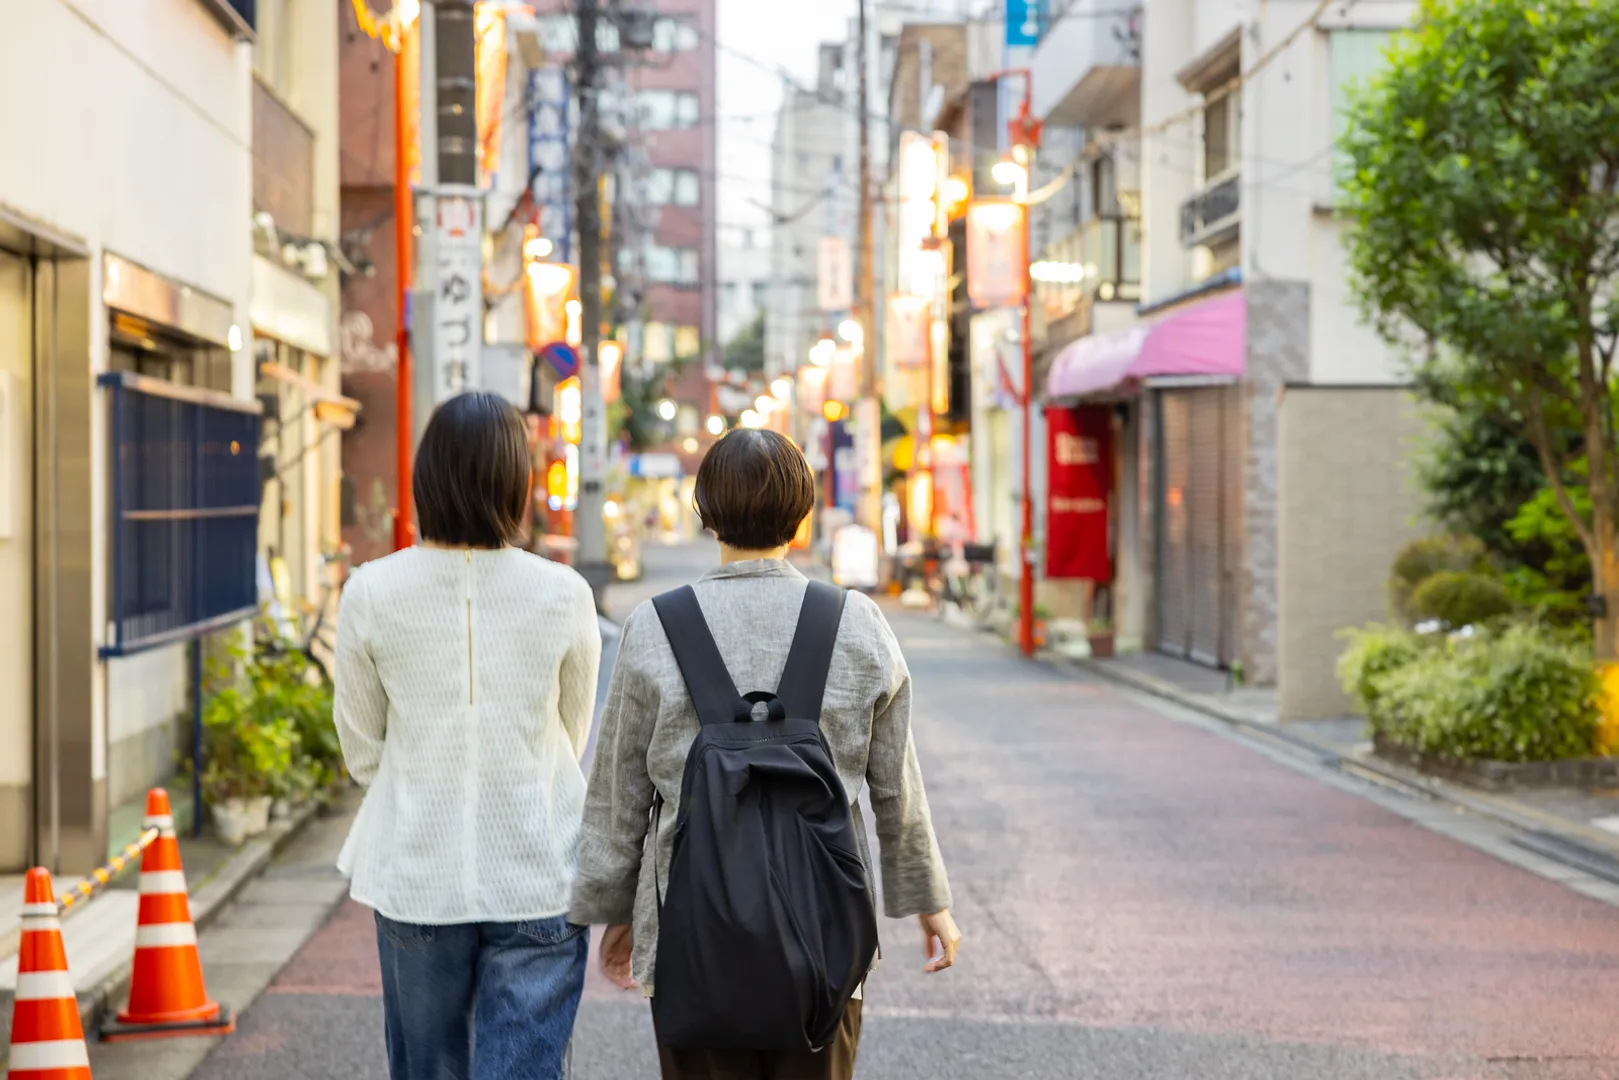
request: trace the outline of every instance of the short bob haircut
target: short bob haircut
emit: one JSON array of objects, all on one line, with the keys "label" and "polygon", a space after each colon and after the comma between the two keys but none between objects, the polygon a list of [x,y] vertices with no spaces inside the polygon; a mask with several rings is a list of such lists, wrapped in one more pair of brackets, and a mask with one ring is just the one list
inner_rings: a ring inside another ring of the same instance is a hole
[{"label": "short bob haircut", "polygon": [[514,407],[498,395],[470,391],[446,401],[433,413],[417,450],[412,488],[423,540],[449,546],[494,549],[519,540],[531,491],[531,461],[524,422]]},{"label": "short bob haircut", "polygon": [[721,543],[743,551],[762,551],[788,545],[815,504],[815,478],[802,452],[788,439],[774,431],[738,428],[720,439],[707,453],[696,476],[694,499],[696,509],[705,527],[713,531]]}]

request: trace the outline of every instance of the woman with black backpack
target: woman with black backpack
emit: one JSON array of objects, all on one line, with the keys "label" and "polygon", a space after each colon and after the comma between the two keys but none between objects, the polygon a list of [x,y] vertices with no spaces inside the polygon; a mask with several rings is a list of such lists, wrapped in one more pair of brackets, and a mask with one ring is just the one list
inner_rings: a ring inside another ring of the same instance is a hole
[{"label": "woman with black backpack", "polygon": [[881,853],[886,914],[919,918],[929,973],[953,966],[959,939],[910,728],[911,681],[898,642],[872,600],[809,581],[786,561],[787,547],[815,503],[814,476],[798,447],[772,431],[738,430],[716,443],[699,469],[694,500],[705,527],[721,541],[722,564],[695,584],[639,606],[625,622],[589,784],[570,921],[606,925],[601,965],[613,983],[651,997],[664,1080],[844,1080],[852,1075],[860,1028],[862,987],[876,952],[875,890],[857,799],[868,786]]}]

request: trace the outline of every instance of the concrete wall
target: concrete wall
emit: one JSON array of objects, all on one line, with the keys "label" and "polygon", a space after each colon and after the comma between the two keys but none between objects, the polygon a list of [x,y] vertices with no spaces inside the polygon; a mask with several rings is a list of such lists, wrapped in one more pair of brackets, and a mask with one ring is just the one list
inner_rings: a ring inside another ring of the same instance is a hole
[{"label": "concrete wall", "polygon": [[1418,407],[1403,389],[1392,387],[1293,386],[1286,390],[1279,412],[1278,603],[1280,715],[1283,721],[1335,717],[1352,710],[1332,670],[1343,645],[1336,637],[1339,630],[1387,617],[1385,581],[1399,548],[1417,536],[1418,494],[1411,472],[1412,447],[1425,428]]},{"label": "concrete wall", "polygon": [[[108,365],[108,315],[101,298],[102,252],[112,252],[226,301],[247,327],[251,242],[251,57],[196,0],[61,0],[8,5],[6,34],[0,36],[0,99],[14,104],[0,113],[0,204],[19,217],[61,234],[89,252],[86,308],[69,314],[89,326],[87,356],[72,357],[94,376]],[[63,852],[64,870],[79,870],[105,853],[105,822],[96,823],[109,798],[108,771],[124,754],[110,745],[165,729],[173,716],[170,689],[183,670],[183,648],[154,653],[141,667],[120,670],[116,694],[109,685],[109,668],[125,661],[101,662],[94,652],[105,634],[108,586],[107,437],[103,411],[77,401],[94,418],[82,443],[63,447],[63,453],[91,463],[88,505],[92,521],[86,549],[62,556],[89,563],[91,647],[61,656],[62,680],[81,693],[88,684],[88,708],[63,710],[64,743],[84,748],[85,770],[64,778],[63,798],[76,804],[63,815],[71,837]],[[33,709],[0,712],[0,759],[28,761]],[[32,686],[29,654],[0,651],[0,686]],[[251,393],[250,356],[237,354],[231,379],[238,394]],[[8,840],[26,826],[0,819],[0,833]],[[121,692],[136,683],[142,692]]]},{"label": "concrete wall", "polygon": [[0,390],[0,495],[6,504],[0,507],[0,595],[8,598],[0,618],[0,664],[8,677],[0,678],[0,867],[22,865],[28,854],[23,832],[30,817],[33,693],[28,673],[34,662],[32,609],[34,603],[33,546],[28,503],[33,455],[32,298],[30,275],[25,261],[0,253]]}]

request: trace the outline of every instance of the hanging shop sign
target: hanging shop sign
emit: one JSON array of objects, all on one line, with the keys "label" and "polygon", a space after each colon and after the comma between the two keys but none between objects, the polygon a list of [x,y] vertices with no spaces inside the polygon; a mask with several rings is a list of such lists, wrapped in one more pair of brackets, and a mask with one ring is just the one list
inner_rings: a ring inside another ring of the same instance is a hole
[{"label": "hanging shop sign", "polygon": [[888,321],[886,346],[890,363],[899,369],[916,369],[926,367],[930,361],[932,326],[931,304],[927,298],[893,293],[888,300]]},{"label": "hanging shop sign", "polygon": [[911,296],[933,297],[937,289],[942,269],[932,241],[947,232],[948,224],[941,192],[947,165],[947,137],[941,134],[927,136],[917,132],[906,132],[901,135],[899,153],[898,266],[897,291]]},{"label": "hanging shop sign", "polygon": [[840,345],[835,350],[829,368],[828,384],[826,393],[829,400],[847,403],[854,400],[858,396],[859,368],[859,361],[853,348],[848,345]]},{"label": "hanging shop sign", "polygon": [[1012,200],[976,200],[969,209],[966,222],[967,242],[967,289],[973,307],[980,310],[1021,306],[1028,294],[1028,254],[1027,207]]},{"label": "hanging shop sign", "polygon": [[434,400],[438,403],[481,385],[481,354],[483,323],[482,266],[482,200],[473,193],[443,193],[437,200],[434,250],[437,267],[438,294],[433,309]]},{"label": "hanging shop sign", "polygon": [[1079,579],[1106,584],[1112,577],[1109,536],[1109,502],[1112,480],[1111,412],[1106,406],[1087,406],[1073,409],[1055,408],[1045,411],[1048,436],[1047,562],[1046,577],[1053,579]]},{"label": "hanging shop sign", "polygon": [[845,236],[822,236],[819,242],[817,272],[817,291],[819,308],[824,313],[836,313],[850,310],[853,305],[853,274],[849,243]]},{"label": "hanging shop sign", "polygon": [[575,289],[577,271],[571,266],[558,263],[528,260],[525,256],[525,287],[524,292],[527,341],[531,350],[538,352],[553,342],[567,342],[569,335],[568,303]]},{"label": "hanging shop sign", "polygon": [[802,409],[813,415],[820,416],[825,403],[829,369],[811,364],[806,364],[797,371],[796,399]]},{"label": "hanging shop sign", "polygon": [[486,185],[494,182],[500,160],[502,117],[505,104],[504,94],[507,78],[508,35],[505,10],[492,3],[478,3],[474,9],[476,106],[480,172]]}]

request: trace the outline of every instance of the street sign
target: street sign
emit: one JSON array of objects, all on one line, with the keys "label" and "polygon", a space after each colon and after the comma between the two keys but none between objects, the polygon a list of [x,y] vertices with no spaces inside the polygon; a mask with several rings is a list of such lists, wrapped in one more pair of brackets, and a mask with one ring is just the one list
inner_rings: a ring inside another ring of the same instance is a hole
[{"label": "street sign", "polygon": [[1009,47],[1032,47],[1038,45],[1040,34],[1040,9],[1044,0],[1005,0],[1005,25],[1006,33],[1005,44]]},{"label": "street sign", "polygon": [[433,312],[433,401],[441,402],[481,385],[481,351],[483,331],[482,264],[482,201],[476,194],[445,192],[437,198],[434,249],[436,268],[436,301]]},{"label": "street sign", "polygon": [[578,374],[579,360],[578,351],[565,342],[553,342],[540,349],[540,355],[552,368],[560,379],[566,379]]}]

